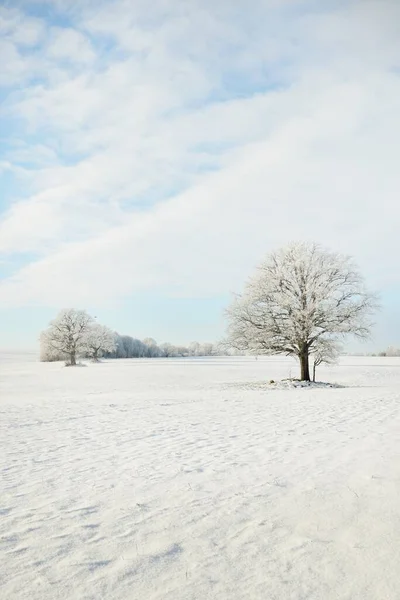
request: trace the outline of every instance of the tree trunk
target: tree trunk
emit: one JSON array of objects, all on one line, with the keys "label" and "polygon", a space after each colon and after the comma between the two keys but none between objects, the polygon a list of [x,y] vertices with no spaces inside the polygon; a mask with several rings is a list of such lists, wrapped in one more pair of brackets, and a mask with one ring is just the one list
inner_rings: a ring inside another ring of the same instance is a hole
[{"label": "tree trunk", "polygon": [[71,352],[70,355],[70,365],[72,366],[76,366],[76,354],[75,352]]},{"label": "tree trunk", "polygon": [[313,381],[315,384],[316,378],[316,365],[314,360],[313,369]]},{"label": "tree trunk", "polygon": [[308,349],[304,349],[300,355],[301,379],[301,381],[310,381],[309,362],[309,354]]}]

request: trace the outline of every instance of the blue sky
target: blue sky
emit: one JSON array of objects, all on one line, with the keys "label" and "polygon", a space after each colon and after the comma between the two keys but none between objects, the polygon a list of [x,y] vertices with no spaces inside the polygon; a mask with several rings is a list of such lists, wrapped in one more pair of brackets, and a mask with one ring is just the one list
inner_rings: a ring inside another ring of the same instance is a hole
[{"label": "blue sky", "polygon": [[223,311],[233,291],[240,291],[246,278],[267,252],[293,240],[312,240],[355,257],[371,288],[380,291],[383,307],[369,348],[400,344],[400,324],[397,314],[400,285],[397,262],[400,219],[398,154],[400,135],[400,42],[397,25],[400,20],[400,4],[395,0],[304,2],[300,0],[220,0],[156,0],[150,4],[144,0],[23,0],[1,3],[0,10],[0,292],[0,348],[34,348],[41,328],[63,307],[86,308],[111,327],[124,333],[178,343],[218,339],[224,334]]}]

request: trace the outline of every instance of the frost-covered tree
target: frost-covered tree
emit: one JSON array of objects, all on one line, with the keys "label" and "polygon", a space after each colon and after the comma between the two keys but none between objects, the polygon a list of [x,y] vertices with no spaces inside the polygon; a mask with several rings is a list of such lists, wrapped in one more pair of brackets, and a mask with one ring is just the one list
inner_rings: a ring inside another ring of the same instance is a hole
[{"label": "frost-covered tree", "polygon": [[66,356],[61,352],[49,346],[47,337],[46,332],[42,332],[40,335],[40,362],[54,362],[63,360]]},{"label": "frost-covered tree", "polygon": [[209,356],[217,354],[221,349],[218,350],[214,344],[210,343],[205,343],[201,344],[196,341],[190,343],[187,352],[189,356]]},{"label": "frost-covered tree", "polygon": [[162,353],[162,356],[167,357],[173,357],[177,355],[177,349],[175,346],[168,342],[167,342],[160,345],[160,349]]},{"label": "frost-covered tree", "polygon": [[189,356],[199,356],[200,354],[200,346],[199,342],[195,341],[190,343],[188,348]]},{"label": "frost-covered tree", "polygon": [[55,319],[50,322],[50,327],[41,335],[41,340],[49,352],[67,359],[70,365],[76,365],[76,357],[85,350],[86,337],[88,330],[93,323],[93,319],[86,311],[71,309],[63,309]]},{"label": "frost-covered tree", "polygon": [[125,350],[123,342],[123,338],[117,333],[115,333],[115,337],[116,347],[114,351],[110,353],[107,353],[107,355],[113,358],[126,358]]},{"label": "frost-covered tree", "polygon": [[176,346],[176,355],[180,357],[188,357],[189,355],[189,351],[187,347],[185,346]]},{"label": "frost-covered tree", "polygon": [[296,356],[300,363],[302,380],[310,381],[309,356],[321,339],[338,340],[350,333],[362,339],[368,336],[371,324],[370,317],[376,307],[376,299],[365,288],[363,279],[350,258],[327,251],[315,244],[297,243],[271,254],[260,266],[256,274],[248,283],[243,294],[236,297],[228,312],[229,325],[228,341],[231,346],[254,354],[282,354]]},{"label": "frost-covered tree", "polygon": [[102,354],[112,352],[117,348],[116,340],[116,336],[114,332],[105,326],[95,323],[88,328],[84,340],[85,350],[87,354],[93,361],[97,362]]},{"label": "frost-covered tree", "polygon": [[322,364],[333,365],[337,363],[339,357],[340,351],[340,347],[338,343],[333,340],[329,338],[320,337],[314,345],[312,350],[313,366],[313,382],[317,381],[316,380],[316,368]]},{"label": "frost-covered tree", "polygon": [[133,352],[132,357],[139,358],[144,357],[146,352],[146,347],[144,343],[140,340],[136,338],[133,338],[133,343],[132,350]]},{"label": "frost-covered tree", "polygon": [[143,344],[145,344],[146,348],[145,356],[149,358],[159,357],[162,353],[159,348],[156,341],[152,338],[146,338],[143,340]]},{"label": "frost-covered tree", "polygon": [[214,345],[211,343],[203,343],[200,347],[200,355],[205,356],[212,356],[214,353]]},{"label": "frost-covered tree", "polygon": [[123,357],[127,358],[131,358],[135,356],[135,345],[134,340],[131,336],[125,335],[122,336]]},{"label": "frost-covered tree", "polygon": [[400,349],[393,346],[390,346],[384,351],[383,355],[389,357],[396,357],[400,356]]}]

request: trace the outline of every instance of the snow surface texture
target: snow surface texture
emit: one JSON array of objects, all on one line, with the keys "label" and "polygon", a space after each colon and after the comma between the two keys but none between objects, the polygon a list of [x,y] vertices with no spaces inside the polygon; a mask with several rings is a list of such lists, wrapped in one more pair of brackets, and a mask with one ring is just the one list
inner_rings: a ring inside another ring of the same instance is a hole
[{"label": "snow surface texture", "polygon": [[400,359],[345,358],[339,367],[318,370],[319,378],[349,386],[344,388],[244,389],[242,383],[253,384],[297,375],[295,363],[281,359],[118,360],[76,369],[3,355],[0,359],[0,468],[2,477],[0,503],[0,597],[4,600],[108,599],[167,600],[308,600],[396,600],[400,592]]}]

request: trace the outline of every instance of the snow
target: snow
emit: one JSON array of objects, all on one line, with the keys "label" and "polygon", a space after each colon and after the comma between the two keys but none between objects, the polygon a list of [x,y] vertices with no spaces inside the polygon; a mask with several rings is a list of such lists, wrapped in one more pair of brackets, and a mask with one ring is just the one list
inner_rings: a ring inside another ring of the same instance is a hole
[{"label": "snow", "polygon": [[58,599],[219,600],[331,600],[395,600],[400,592],[400,516],[400,358],[344,358],[338,367],[320,368],[317,378],[344,386],[335,388],[264,388],[262,383],[296,376],[296,364],[285,359],[237,358],[122,360],[91,364],[82,369],[66,369],[61,363],[41,364],[26,356],[0,355],[0,468],[2,477],[0,503],[0,598],[7,599],[54,600]]}]

